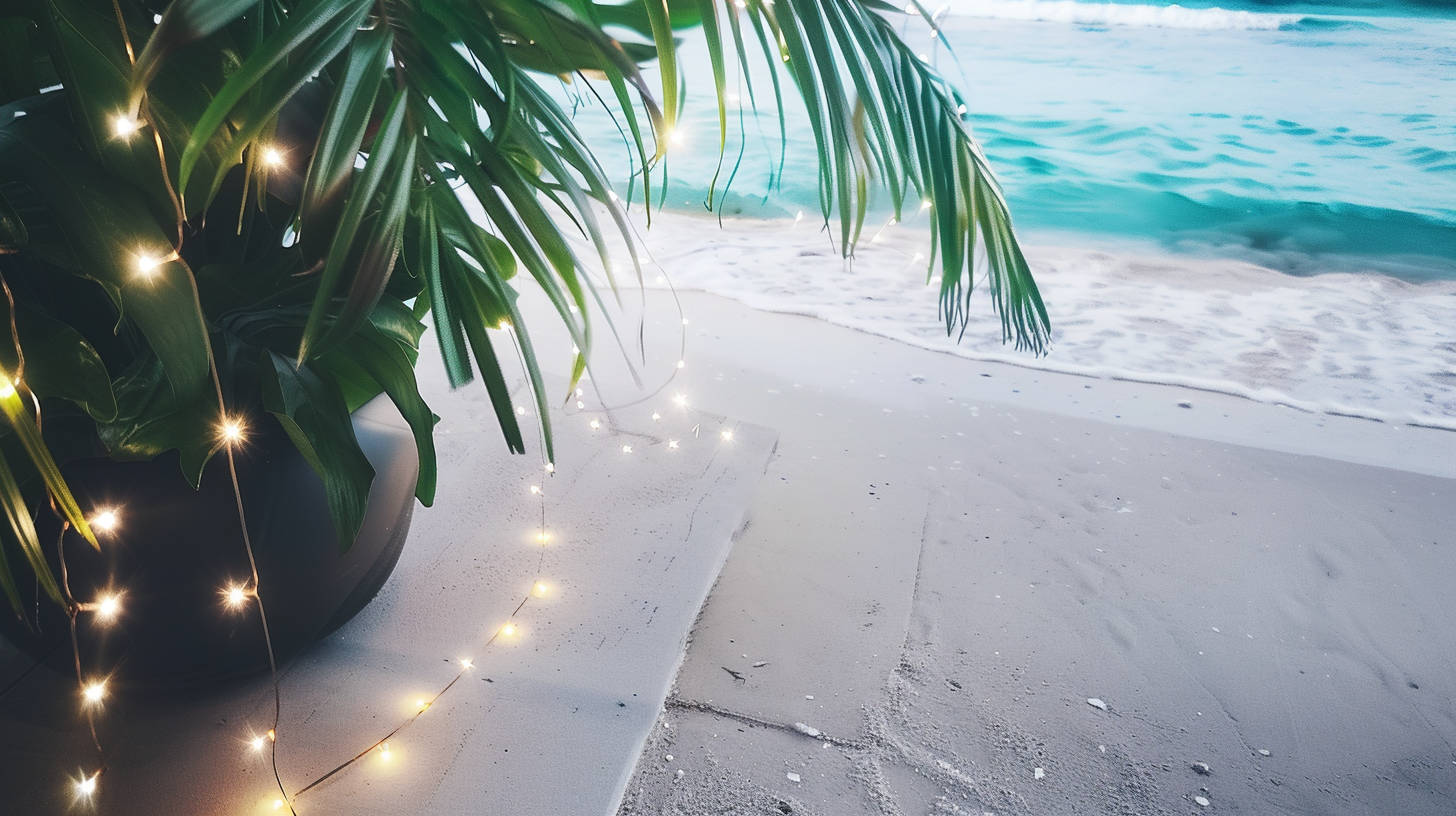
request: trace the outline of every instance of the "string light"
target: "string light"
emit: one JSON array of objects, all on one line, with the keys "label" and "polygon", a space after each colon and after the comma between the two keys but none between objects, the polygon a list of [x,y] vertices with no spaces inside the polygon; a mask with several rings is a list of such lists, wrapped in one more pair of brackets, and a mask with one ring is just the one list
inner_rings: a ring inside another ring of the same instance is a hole
[{"label": "string light", "polygon": [[106,692],[105,681],[94,681],[83,688],[82,693],[85,703],[93,705],[98,704],[104,699]]},{"label": "string light", "polygon": [[114,134],[117,138],[128,139],[138,131],[141,125],[139,121],[131,116],[119,114],[113,118],[112,124]]},{"label": "string light", "polygon": [[726,441],[730,441],[733,437],[733,432],[730,430],[723,430],[721,433],[721,438]]},{"label": "string light", "polygon": [[145,254],[136,255],[135,264],[138,274],[144,278],[150,279],[161,265],[166,262],[166,258],[161,258]]},{"label": "string light", "polygon": [[116,618],[120,610],[120,599],[118,595],[114,594],[110,594],[100,598],[95,604],[95,610],[99,620],[103,622],[111,622]]},{"label": "string light", "polygon": [[682,325],[685,325],[683,326],[689,325],[689,321],[687,318],[683,318],[682,321]]},{"label": "string light", "polygon": [[677,449],[679,446],[678,440],[668,440],[668,445],[669,449]]},{"label": "string light", "polygon": [[674,398],[674,403],[680,407],[685,407],[687,404],[687,397],[682,394],[677,394]]},{"label": "string light", "polygon": [[217,434],[224,444],[233,445],[245,441],[246,436],[244,424],[236,418],[224,418],[219,424]]},{"label": "string light", "polygon": [[592,419],[589,423],[590,428],[594,430],[598,429],[600,427],[600,423],[597,419]]},{"label": "string light", "polygon": [[273,802],[273,808],[276,810],[280,810],[284,807],[285,803],[282,799],[275,799]]},{"label": "string light", "polygon": [[678,360],[675,366],[679,369],[684,369],[686,364],[684,360]]},{"label": "string light", "polygon": [[116,511],[111,509],[106,509],[99,512],[92,517],[89,522],[92,526],[105,532],[111,532],[115,530],[119,523],[119,517]]},{"label": "string light", "polygon": [[273,146],[268,146],[262,152],[262,160],[265,165],[271,168],[276,168],[281,167],[284,163],[284,157],[282,152],[277,148]]},{"label": "string light", "polygon": [[241,609],[250,593],[243,585],[237,584],[230,584],[221,591],[225,605],[229,608],[234,610]]},{"label": "string light", "polygon": [[532,588],[532,593],[536,598],[544,597],[548,591],[548,587],[545,583],[537,581]]},{"label": "string light", "polygon": [[632,447],[629,445],[622,445],[622,452],[625,454],[630,454],[632,451]]},{"label": "string light", "polygon": [[464,658],[460,660],[462,668],[468,670],[474,667],[473,661],[469,658]]},{"label": "string light", "polygon": [[95,792],[97,785],[97,779],[100,772],[99,770],[92,775],[76,781],[76,787],[77,795],[81,797],[89,797]]},{"label": "string light", "polygon": [[500,630],[503,635],[508,636],[513,636],[516,632],[516,628],[514,624],[507,623]]},{"label": "string light", "polygon": [[421,711],[426,710],[430,706],[430,702],[424,699],[417,699],[416,702],[416,708]]},{"label": "string light", "polygon": [[380,744],[379,748],[382,761],[389,761],[391,757],[391,752],[388,743],[386,742]]},{"label": "string light", "polygon": [[531,494],[535,495],[541,493],[541,488],[536,485],[531,485],[529,489]]},{"label": "string light", "polygon": [[250,743],[253,750],[260,751],[265,747],[265,738],[261,736],[254,738]]}]

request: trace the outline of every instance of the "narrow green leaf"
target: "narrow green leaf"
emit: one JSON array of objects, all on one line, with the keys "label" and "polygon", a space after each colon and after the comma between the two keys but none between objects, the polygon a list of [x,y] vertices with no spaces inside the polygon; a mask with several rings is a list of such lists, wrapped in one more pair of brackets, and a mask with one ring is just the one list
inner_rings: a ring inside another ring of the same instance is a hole
[{"label": "narrow green leaf", "polygon": [[[10,529],[13,533],[33,571],[42,590],[58,604],[63,603],[61,592],[55,577],[43,554],[31,517],[31,511],[24,499],[10,466],[4,457],[0,455],[0,505],[3,509]],[[21,615],[20,599],[2,549],[0,551],[0,582],[17,613]]]},{"label": "narrow green leaf", "polygon": [[91,544],[99,550],[99,545],[84,515],[59,470],[16,388],[8,380],[0,381],[0,410],[6,417],[44,483],[58,510],[64,519]]},{"label": "narrow green leaf", "polygon": [[261,366],[264,407],[278,419],[294,444],[323,482],[341,553],[346,552],[356,539],[364,518],[375,471],[357,442],[347,406],[338,387],[306,366],[299,366],[295,360],[268,350]]}]

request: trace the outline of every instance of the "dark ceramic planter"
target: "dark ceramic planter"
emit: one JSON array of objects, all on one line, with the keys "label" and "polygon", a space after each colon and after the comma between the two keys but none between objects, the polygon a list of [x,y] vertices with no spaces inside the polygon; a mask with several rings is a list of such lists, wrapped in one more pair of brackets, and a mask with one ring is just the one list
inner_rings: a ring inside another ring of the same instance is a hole
[{"label": "dark ceramic planter", "polygon": [[[121,612],[108,624],[89,611],[78,616],[78,638],[85,671],[107,674],[115,687],[148,688],[197,687],[268,669],[268,659],[256,600],[249,598],[241,608],[229,608],[222,590],[229,585],[246,583],[251,575],[225,456],[219,454],[208,464],[198,492],[184,482],[174,454],[147,463],[121,463],[106,459],[71,462],[62,469],[83,508],[116,507],[121,522],[112,533],[102,533],[99,554],[72,532],[67,534],[65,548],[71,593],[82,603],[114,590],[121,593]],[[326,506],[323,484],[270,416],[260,420],[236,455],[238,474],[275,655],[281,663],[349,620],[379,592],[399,557],[412,515],[419,462],[410,429],[383,396],[354,413],[356,437],[376,471],[363,528],[350,549],[342,556]],[[39,608],[39,626],[33,632],[6,610],[0,612],[0,633],[36,660],[71,671],[68,625],[64,613],[46,598],[37,603],[28,601],[33,624]],[[40,533],[55,567],[54,543],[60,527],[44,512]]]}]

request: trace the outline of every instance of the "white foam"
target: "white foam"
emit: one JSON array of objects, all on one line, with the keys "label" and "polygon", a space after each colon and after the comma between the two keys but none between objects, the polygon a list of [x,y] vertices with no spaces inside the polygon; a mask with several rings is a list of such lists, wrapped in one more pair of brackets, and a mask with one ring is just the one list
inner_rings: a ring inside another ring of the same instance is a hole
[{"label": "white foam", "polygon": [[1293,24],[1305,18],[1301,15],[1262,13],[1217,8],[1193,9],[1180,6],[1129,5],[1110,3],[1084,3],[1071,0],[951,0],[949,7],[952,15],[1022,21],[1054,22],[1081,25],[1104,25],[1213,30],[1270,30]]},{"label": "white foam", "polygon": [[715,220],[661,212],[646,237],[651,256],[676,286],[733,297],[756,309],[799,314],[965,357],[1080,375],[1193,387],[1304,410],[1456,430],[1456,343],[1451,342],[1450,327],[1456,324],[1456,282],[1410,284],[1377,275],[1333,274],[1297,278],[1242,262],[1116,254],[1100,250],[1032,247],[1027,251],[1053,322],[1053,350],[1041,359],[1001,345],[999,324],[984,288],[973,295],[971,324],[958,344],[937,316],[938,287],[925,285],[925,263],[913,259],[929,245],[922,216],[881,231],[870,227],[853,263],[845,263],[817,221],[725,220],[720,230]]}]

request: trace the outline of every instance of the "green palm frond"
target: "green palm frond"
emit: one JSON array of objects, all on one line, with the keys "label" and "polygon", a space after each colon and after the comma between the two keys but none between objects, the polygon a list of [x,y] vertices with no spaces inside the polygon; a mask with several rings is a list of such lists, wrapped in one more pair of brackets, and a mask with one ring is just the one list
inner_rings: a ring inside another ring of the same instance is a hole
[{"label": "green palm frond", "polygon": [[[603,302],[567,234],[585,236],[615,291],[608,247],[634,243],[632,229],[594,152],[542,79],[602,82],[629,139],[648,212],[659,202],[666,148],[696,68],[679,57],[682,29],[702,29],[716,98],[720,159],[709,201],[719,188],[729,136],[727,77],[737,62],[751,101],[765,92],[752,78],[767,65],[779,125],[781,170],[787,143],[786,87],[799,91],[815,139],[822,210],[845,255],[853,255],[874,189],[886,189],[897,215],[930,201],[933,247],[927,272],[940,268],[940,312],[948,332],[965,331],[973,282],[983,268],[1006,340],[1040,353],[1046,347],[1048,318],[1013,232],[1004,199],[965,123],[963,100],[895,32],[903,10],[874,0],[175,0],[23,0],[0,24],[0,272],[17,292],[21,348],[36,374],[24,385],[42,401],[68,400],[96,424],[86,441],[118,458],[147,458],[174,448],[193,483],[217,448],[208,425],[222,408],[208,380],[216,373],[229,406],[244,388],[279,421],[325,483],[340,538],[346,545],[358,528],[371,477],[348,425],[348,410],[386,392],[412,425],[422,464],[419,497],[428,504],[434,493],[433,417],[412,375],[427,312],[452,386],[482,379],[510,450],[524,451],[524,437],[496,349],[503,342],[522,359],[549,458],[553,450],[545,382],[515,300],[518,272],[542,289],[578,349],[570,385],[583,374],[593,338],[588,306]],[[0,534],[19,544],[48,591],[53,582],[25,524],[27,503],[48,495],[76,528],[90,534],[28,409],[14,398],[4,401],[12,440],[0,492],[10,523]],[[65,349],[75,376],[44,376],[35,365]],[[0,589],[13,599],[14,576],[0,549]],[[20,356],[0,351],[0,364],[15,374]]]}]

